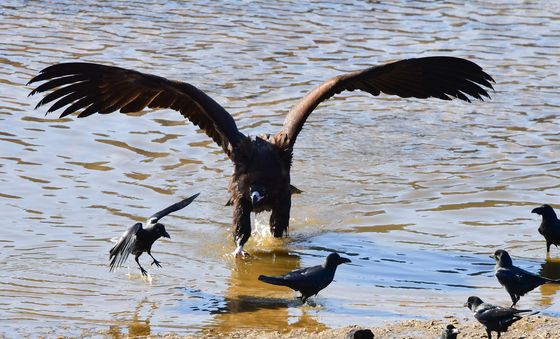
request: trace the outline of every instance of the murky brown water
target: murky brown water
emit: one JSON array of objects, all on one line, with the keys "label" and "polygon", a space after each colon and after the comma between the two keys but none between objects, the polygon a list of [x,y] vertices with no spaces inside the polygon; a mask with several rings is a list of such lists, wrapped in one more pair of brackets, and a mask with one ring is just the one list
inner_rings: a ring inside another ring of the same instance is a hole
[{"label": "murky brown water", "polygon": [[[351,324],[376,325],[386,320],[469,315],[462,303],[472,294],[506,306],[510,298],[493,277],[490,253],[499,248],[508,249],[519,266],[560,279],[560,249],[552,250],[552,260],[545,260],[545,244],[536,231],[540,219],[529,211],[545,201],[560,207],[560,129],[558,85],[560,81],[560,7],[549,1],[439,2],[401,2],[389,5],[373,1],[319,2],[168,2],[88,1],[80,6],[71,1],[6,1],[0,3],[0,204],[3,225],[0,231],[0,332],[9,337],[38,333],[50,335],[190,333],[209,329],[224,331],[246,327],[281,329],[302,327],[318,329]],[[39,97],[27,98],[25,83],[43,67],[58,62],[79,60],[118,65],[190,82],[206,91],[233,114],[243,132],[251,134],[277,131],[288,109],[313,86],[338,73],[402,58],[440,54],[466,57],[482,65],[497,81],[491,102],[475,103],[407,100],[349,92],[325,103],[313,114],[297,142],[292,182],[305,193],[293,199],[291,237],[283,242],[256,235],[247,248],[254,256],[246,262],[237,262],[227,255],[233,250],[226,188],[232,167],[217,146],[174,111],[149,112],[133,117],[115,114],[84,119],[44,117],[45,110],[32,110]],[[112,238],[159,209],[201,190],[202,194],[192,206],[166,219],[172,239],[159,242],[153,252],[164,268],[150,267],[153,283],[142,280],[132,260],[129,267],[110,274],[106,262]],[[255,280],[259,274],[275,274],[319,263],[331,249],[350,255],[355,265],[340,266],[335,282],[314,299],[316,307],[301,307],[289,290],[267,286]],[[560,286],[550,284],[523,297],[519,306],[544,310],[545,314],[560,315]]]}]

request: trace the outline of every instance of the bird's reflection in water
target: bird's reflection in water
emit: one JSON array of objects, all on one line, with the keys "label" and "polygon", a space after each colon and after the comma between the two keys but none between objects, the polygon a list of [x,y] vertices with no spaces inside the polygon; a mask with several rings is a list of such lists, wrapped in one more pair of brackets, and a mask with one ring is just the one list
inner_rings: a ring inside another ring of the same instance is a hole
[{"label": "bird's reflection in water", "polygon": [[[109,328],[108,335],[112,338],[118,339],[122,338],[141,337],[146,337],[151,335],[150,320],[157,308],[156,303],[150,302],[145,298],[137,305],[131,320],[124,322],[126,325],[114,325]],[[147,307],[147,313],[146,318],[142,320],[140,315]],[[123,333],[125,326],[127,329],[126,333]]]},{"label": "bird's reflection in water", "polygon": [[213,333],[222,333],[238,330],[242,326],[246,328],[286,331],[290,329],[304,327],[309,330],[325,330],[327,326],[317,321],[308,305],[302,306],[301,302],[291,290],[285,287],[268,285],[257,280],[258,276],[262,274],[269,275],[279,275],[300,268],[300,256],[284,249],[280,249],[269,252],[253,252],[249,260],[236,260],[231,271],[231,275],[225,295],[225,307],[217,311],[211,326],[207,329]]},{"label": "bird's reflection in water", "polygon": [[[544,277],[557,280],[560,279],[560,258],[555,258],[547,257],[546,261],[542,264],[540,269],[539,274]],[[540,290],[543,297],[540,303],[544,306],[547,306],[551,304],[553,300],[553,296],[557,294],[560,289],[560,283],[548,283],[540,286]]]}]

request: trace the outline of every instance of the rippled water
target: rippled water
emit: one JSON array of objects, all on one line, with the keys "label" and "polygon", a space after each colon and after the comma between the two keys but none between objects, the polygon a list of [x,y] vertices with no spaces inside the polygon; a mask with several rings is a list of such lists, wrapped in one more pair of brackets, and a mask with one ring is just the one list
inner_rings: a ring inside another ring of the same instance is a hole
[{"label": "rippled water", "polygon": [[[32,334],[54,335],[192,333],[218,333],[246,327],[280,330],[303,327],[313,330],[352,324],[373,325],[387,320],[471,315],[461,306],[470,294],[507,306],[510,298],[493,277],[491,253],[498,248],[508,249],[519,266],[560,279],[560,250],[554,248],[546,261],[544,240],[536,233],[540,219],[529,211],[544,202],[560,207],[559,65],[560,7],[549,1],[439,2],[397,2],[389,4],[373,1],[317,2],[176,2],[82,1],[9,1],[0,3],[0,204],[4,224],[0,232],[0,332],[9,337]],[[230,111],[245,134],[277,132],[288,109],[313,86],[334,75],[401,58],[442,54],[469,58],[484,67],[497,81],[491,101],[472,103],[373,97],[360,92],[345,93],[323,104],[311,116],[296,145],[292,182],[305,193],[293,199],[290,239],[276,240],[264,235],[253,236],[247,249],[254,255],[248,261],[236,261],[228,255],[233,249],[226,186],[233,167],[217,146],[175,112],[166,110],[129,116],[116,114],[79,119],[44,116],[45,109],[34,110],[38,97],[29,98],[25,83],[42,68],[57,62],[81,60],[123,66],[196,84]],[[152,283],[143,280],[131,259],[128,268],[110,273],[106,264],[111,241],[128,227],[166,206],[199,191],[203,193],[192,206],[165,219],[172,239],[157,242],[153,252],[164,268],[149,267]],[[300,306],[291,291],[257,282],[258,274],[276,274],[319,263],[331,249],[352,257],[353,265],[340,266],[335,282],[314,299],[315,306]],[[560,316],[558,284],[541,287],[521,299],[520,306],[542,310],[544,314]]]}]

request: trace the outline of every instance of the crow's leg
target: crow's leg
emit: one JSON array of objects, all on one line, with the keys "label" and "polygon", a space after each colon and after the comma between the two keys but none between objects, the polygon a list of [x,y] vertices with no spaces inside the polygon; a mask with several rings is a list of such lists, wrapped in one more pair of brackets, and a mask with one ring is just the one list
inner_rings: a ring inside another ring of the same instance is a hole
[{"label": "crow's leg", "polygon": [[151,251],[147,251],[147,252],[151,257],[153,260],[154,261],[150,264],[153,265],[155,264],[156,266],[161,268],[162,267],[159,261],[155,259],[151,253]]},{"label": "crow's leg", "polygon": [[273,208],[270,218],[270,230],[274,237],[279,238],[288,233],[290,215],[291,201],[291,194],[289,193],[283,195],[279,200],[278,204]]},{"label": "crow's leg", "polygon": [[135,260],[137,263],[141,271],[142,275],[146,276],[148,275],[146,270],[141,266],[138,259],[141,254],[137,254],[136,256],[135,254]]},{"label": "crow's leg", "polygon": [[251,235],[251,222],[250,215],[252,208],[250,202],[243,199],[234,202],[233,206],[234,208],[233,219],[234,239],[237,246],[233,254],[237,257],[245,257],[249,254],[243,250],[243,245],[247,242]]}]

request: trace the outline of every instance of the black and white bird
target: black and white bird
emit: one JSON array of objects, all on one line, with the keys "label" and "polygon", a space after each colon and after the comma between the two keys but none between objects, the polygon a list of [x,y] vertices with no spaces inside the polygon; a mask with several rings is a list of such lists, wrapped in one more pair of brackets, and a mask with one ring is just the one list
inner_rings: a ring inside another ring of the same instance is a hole
[{"label": "black and white bird", "polygon": [[285,286],[301,293],[300,298],[304,304],[310,296],[315,295],[330,284],[334,278],[335,273],[338,265],[351,262],[350,259],[342,257],[337,253],[330,253],[323,264],[307,268],[298,269],[281,276],[271,276],[259,275],[258,280],[275,285]]},{"label": "black and white bird", "polygon": [[513,265],[512,260],[507,251],[500,249],[490,256],[496,260],[495,270],[494,268],[495,275],[501,285],[505,287],[511,298],[513,307],[519,301],[520,297],[539,286],[549,282],[560,283],[560,281],[549,279],[527,271]]},{"label": "black and white bird", "polygon": [[560,221],[557,216],[553,208],[549,204],[545,204],[541,206],[533,209],[530,213],[535,213],[542,216],[542,221],[538,229],[539,233],[545,238],[546,242],[547,254],[549,254],[551,245],[555,245],[557,248],[560,244]]},{"label": "black and white bird", "polygon": [[198,193],[190,197],[172,205],[156,213],[148,218],[145,229],[142,223],[137,223],[128,229],[120,238],[110,251],[110,272],[122,265],[131,253],[135,255],[135,260],[141,271],[142,275],[147,276],[147,271],[139,264],[139,258],[143,252],[147,252],[153,260],[152,265],[154,264],[158,267],[161,267],[160,262],[154,258],[151,253],[151,249],[154,242],[161,237],[170,238],[170,236],[166,230],[164,225],[158,222],[162,218],[187,206],[195,200],[200,193]]},{"label": "black and white bird", "polygon": [[485,326],[486,332],[488,336],[488,339],[492,339],[492,331],[498,332],[497,338],[500,338],[502,332],[506,332],[511,325],[523,317],[519,314],[533,312],[530,310],[521,310],[513,308],[506,308],[494,305],[488,303],[484,303],[481,299],[475,296],[470,296],[465,304],[472,312],[476,320]]},{"label": "black and white bird", "polygon": [[450,324],[446,326],[446,327],[442,332],[440,338],[441,339],[457,339],[457,337],[460,332],[454,325]]}]

